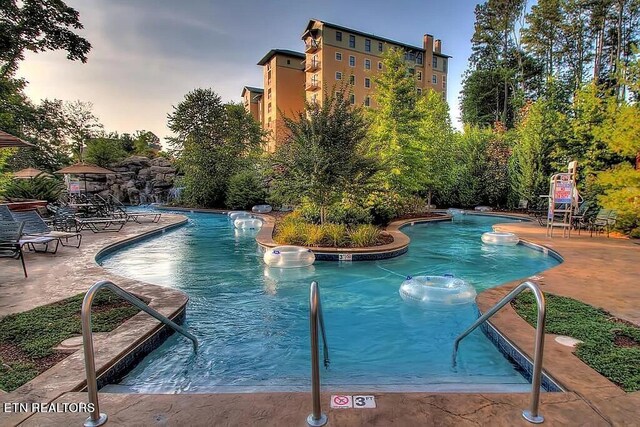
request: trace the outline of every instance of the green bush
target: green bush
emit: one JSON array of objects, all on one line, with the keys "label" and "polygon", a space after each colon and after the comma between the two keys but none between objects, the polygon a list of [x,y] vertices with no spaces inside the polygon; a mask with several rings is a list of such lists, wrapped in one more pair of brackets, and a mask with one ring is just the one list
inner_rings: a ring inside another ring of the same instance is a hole
[{"label": "green bush", "polygon": [[373,192],[366,199],[365,204],[368,209],[374,224],[384,225],[388,223],[399,215],[401,197],[399,194],[392,192]]},{"label": "green bush", "polygon": [[375,246],[380,237],[380,229],[374,225],[368,224],[362,224],[355,227],[349,231],[349,237],[351,242],[354,247],[358,247]]},{"label": "green bush", "polygon": [[351,225],[362,224],[369,224],[373,222],[373,218],[366,208],[354,203],[343,201],[344,202],[334,204],[329,207],[327,214],[327,218],[328,222],[334,223]]},{"label": "green bush", "polygon": [[54,202],[58,200],[64,188],[63,183],[58,179],[54,177],[49,177],[40,175],[30,179],[14,179],[7,185],[4,192],[4,196],[9,199],[26,199],[45,200],[49,202]]},{"label": "green bush", "polygon": [[323,227],[326,240],[329,246],[336,247],[341,247],[345,245],[347,241],[347,227],[343,224],[338,224],[328,223],[321,226]]},{"label": "green bush", "polygon": [[102,138],[96,138],[88,141],[84,156],[87,162],[95,164],[102,167],[107,167],[112,164],[124,159],[128,153],[124,150],[122,142],[118,139]]},{"label": "green bush", "polygon": [[264,203],[266,196],[265,188],[257,172],[249,170],[245,170],[232,176],[229,181],[226,193],[226,206],[232,209],[248,209],[255,205]]}]

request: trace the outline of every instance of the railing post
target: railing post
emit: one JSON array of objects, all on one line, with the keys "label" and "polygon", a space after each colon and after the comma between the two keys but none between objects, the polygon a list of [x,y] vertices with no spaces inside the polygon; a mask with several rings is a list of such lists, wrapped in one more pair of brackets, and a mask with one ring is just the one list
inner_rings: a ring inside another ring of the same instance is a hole
[{"label": "railing post", "polygon": [[455,339],[452,357],[452,365],[455,369],[459,343],[479,326],[486,321],[523,291],[527,289],[531,290],[535,297],[538,309],[532,379],[531,403],[529,408],[523,411],[522,415],[527,421],[537,424],[544,422],[544,417],[538,413],[542,370],[544,345],[545,327],[546,307],[544,295],[533,282],[523,282],[511,291],[490,309],[479,318],[468,328]]},{"label": "railing post", "polygon": [[87,382],[88,399],[92,407],[90,415],[84,423],[84,427],[95,427],[100,426],[107,422],[107,415],[99,411],[98,393],[93,342],[91,319],[91,308],[96,293],[102,288],[107,288],[130,303],[191,340],[193,344],[194,352],[197,352],[198,346],[197,338],[185,329],[171,320],[161,314],[128,292],[122,289],[109,281],[100,281],[91,286],[85,295],[81,310],[81,317],[83,344]]},{"label": "railing post", "polygon": [[84,423],[84,427],[95,427],[100,426],[107,422],[108,416],[104,413],[100,413],[99,406],[93,343],[91,319],[91,308],[95,294],[100,288],[96,284],[89,289],[85,295],[82,306],[81,313],[82,332],[86,375],[87,379],[88,400],[93,407],[89,416]]},{"label": "railing post", "polygon": [[310,321],[311,360],[312,388],[312,397],[313,411],[307,418],[307,422],[308,426],[315,427],[324,426],[327,422],[327,416],[321,411],[320,392],[320,380],[318,331],[319,319],[319,294],[317,282],[313,281],[310,288],[310,313],[309,317]]}]

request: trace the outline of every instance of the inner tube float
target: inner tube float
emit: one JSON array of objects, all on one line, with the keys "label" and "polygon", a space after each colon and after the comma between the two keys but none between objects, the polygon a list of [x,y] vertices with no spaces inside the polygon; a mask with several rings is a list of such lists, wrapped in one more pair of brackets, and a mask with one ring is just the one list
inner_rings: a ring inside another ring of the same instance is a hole
[{"label": "inner tube float", "polygon": [[268,213],[272,211],[272,206],[270,205],[257,205],[252,207],[252,212],[257,213]]},{"label": "inner tube float", "polygon": [[309,249],[304,247],[294,246],[279,246],[267,250],[263,257],[264,261],[269,267],[288,268],[293,268],[306,267],[312,265],[315,261],[315,254]]},{"label": "inner tube float", "polygon": [[463,280],[450,276],[419,276],[413,277],[409,276],[400,286],[399,293],[403,300],[406,302],[433,307],[445,307],[460,306],[474,303],[476,296],[475,288]]},{"label": "inner tube float", "polygon": [[488,212],[492,211],[492,208],[488,206],[477,206],[473,209],[476,211],[483,212]]},{"label": "inner tube float", "polygon": [[504,232],[497,232],[493,231],[482,234],[481,239],[483,243],[492,245],[496,245],[513,246],[519,244],[519,238],[514,233]]},{"label": "inner tube float", "polygon": [[234,211],[228,213],[229,218],[233,221],[236,219],[241,218],[253,218],[253,217],[250,213],[243,211]]},{"label": "inner tube float", "polygon": [[239,217],[234,220],[234,224],[235,228],[240,229],[258,229],[262,227],[262,222],[260,219],[248,217]]}]

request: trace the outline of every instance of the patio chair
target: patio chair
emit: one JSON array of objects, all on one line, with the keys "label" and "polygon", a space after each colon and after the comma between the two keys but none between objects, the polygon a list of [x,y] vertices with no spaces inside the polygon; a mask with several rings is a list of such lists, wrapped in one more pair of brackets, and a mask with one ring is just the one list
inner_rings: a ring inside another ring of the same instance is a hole
[{"label": "patio chair", "polygon": [[577,212],[572,217],[572,224],[574,229],[577,229],[579,236],[582,228],[587,229],[589,226],[589,216],[588,214],[590,210],[589,206],[585,203],[582,203],[579,208]]},{"label": "patio chair", "polygon": [[19,241],[24,224],[25,223],[13,221],[0,221],[0,258],[12,258],[21,260],[25,278],[28,277],[23,254],[21,248]]},{"label": "patio chair", "polygon": [[617,220],[617,212],[613,210],[604,209],[600,209],[600,210],[589,226],[590,230],[590,236],[592,236],[595,230],[596,234],[606,231],[608,238],[611,231]]},{"label": "patio chair", "polygon": [[[30,210],[32,211],[16,212],[12,214],[16,221],[24,221],[25,225],[23,230],[24,240],[31,244],[30,246],[35,250],[33,243],[45,243],[43,239],[42,241],[28,242],[27,240],[31,238],[37,238],[57,240],[57,243],[53,253],[57,253],[58,244],[65,246],[72,246],[78,249],[82,242],[82,235],[78,232],[73,232],[52,230],[40,216],[36,210]],[[75,238],[77,244],[69,244],[70,238]],[[45,247],[45,252],[48,250]]]},{"label": "patio chair", "polygon": [[0,205],[0,220],[3,221],[13,221],[13,218],[11,212],[8,207],[7,205]]},{"label": "patio chair", "polygon": [[[124,226],[127,222],[126,218],[103,217],[105,218],[75,218],[76,223],[79,231],[81,231],[85,229],[89,229],[95,233],[108,232],[119,232]],[[113,226],[115,228],[110,228]]]}]

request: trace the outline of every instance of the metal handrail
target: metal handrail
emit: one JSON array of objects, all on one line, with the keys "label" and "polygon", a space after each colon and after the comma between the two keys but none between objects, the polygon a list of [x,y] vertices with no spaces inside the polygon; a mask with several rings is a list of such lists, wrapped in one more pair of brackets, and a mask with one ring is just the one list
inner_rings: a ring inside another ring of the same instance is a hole
[{"label": "metal handrail", "polygon": [[544,345],[546,305],[544,295],[540,290],[536,284],[527,281],[522,283],[515,288],[488,311],[479,318],[455,340],[452,358],[453,367],[455,367],[459,343],[463,339],[479,326],[486,321],[523,291],[527,289],[531,290],[535,297],[538,310],[536,329],[535,347],[534,356],[534,363],[532,375],[532,382],[531,401],[529,409],[524,410],[522,414],[527,421],[537,424],[544,422],[544,417],[538,413]]},{"label": "metal handrail", "polygon": [[307,422],[308,426],[315,427],[324,426],[327,422],[327,416],[321,411],[320,392],[319,344],[318,341],[318,327],[320,327],[323,344],[324,365],[326,369],[330,362],[323,317],[318,282],[312,281],[310,288],[310,299],[309,303],[310,311],[310,317],[311,362],[312,374],[312,397],[313,411],[307,418]]},{"label": "metal handrail", "polygon": [[108,416],[104,413],[100,413],[98,399],[97,378],[96,374],[91,319],[91,308],[96,293],[102,288],[108,288],[117,295],[126,300],[135,306],[186,337],[191,340],[193,344],[194,352],[197,352],[198,346],[197,338],[184,328],[153,309],[130,293],[126,291],[109,281],[98,281],[87,292],[84,298],[81,311],[81,318],[85,365],[87,381],[87,385],[89,402],[92,406],[90,415],[84,423],[84,427],[94,427],[102,425],[106,423]]}]

